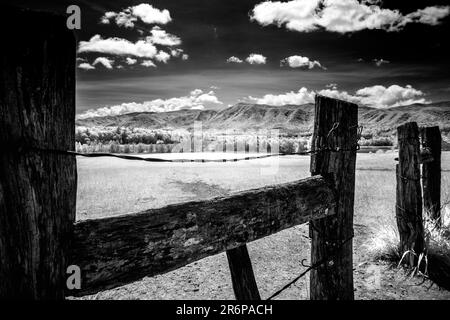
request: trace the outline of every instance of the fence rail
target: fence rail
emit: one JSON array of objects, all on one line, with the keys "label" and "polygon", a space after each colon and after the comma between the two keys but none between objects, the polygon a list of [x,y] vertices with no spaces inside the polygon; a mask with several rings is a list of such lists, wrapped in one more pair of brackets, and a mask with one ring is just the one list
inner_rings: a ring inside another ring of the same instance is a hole
[{"label": "fence rail", "polygon": [[296,225],[327,216],[335,202],[334,191],[328,182],[320,175],[295,182],[240,192],[226,197],[221,197],[209,200],[189,202],[117,217],[82,221],[75,224],[71,263],[80,266],[83,276],[82,280],[83,286],[77,295],[92,293],[125,284],[147,276],[151,276],[170,271],[202,258],[241,246],[251,241],[267,236]]}]

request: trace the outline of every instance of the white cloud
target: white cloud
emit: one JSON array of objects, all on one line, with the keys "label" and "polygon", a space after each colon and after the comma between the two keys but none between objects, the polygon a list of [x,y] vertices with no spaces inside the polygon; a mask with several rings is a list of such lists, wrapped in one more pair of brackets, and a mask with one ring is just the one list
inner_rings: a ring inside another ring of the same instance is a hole
[{"label": "white cloud", "polygon": [[137,63],[137,59],[132,59],[134,58],[127,57],[126,59],[126,63],[129,65],[133,65]]},{"label": "white cloud", "polygon": [[390,61],[382,59],[373,59],[373,61],[377,67],[379,67],[384,64],[389,64],[390,62]]},{"label": "white cloud", "polygon": [[430,25],[438,25],[442,19],[450,14],[450,6],[433,6],[431,7],[427,7],[423,9],[418,10],[405,16],[405,18],[400,25],[403,26],[409,23],[418,23]]},{"label": "white cloud", "polygon": [[409,85],[402,87],[398,85],[393,85],[386,87],[380,85],[376,85],[371,87],[367,87],[359,90],[356,93],[357,96],[361,97],[361,104],[383,108],[400,106],[403,105],[407,105],[415,103],[430,103],[430,101],[426,100],[422,91],[416,89]]},{"label": "white cloud", "polygon": [[157,50],[155,46],[150,42],[146,40],[140,40],[134,43],[129,41],[125,39],[115,37],[111,38],[104,39],[99,35],[95,35],[88,41],[80,41],[78,51],[80,53],[93,52],[110,54],[115,55],[126,55],[139,57],[144,58],[153,58],[157,54]]},{"label": "white cloud", "polygon": [[141,4],[130,8],[133,15],[141,19],[144,23],[149,24],[166,24],[172,21],[170,13],[167,9],[161,10],[155,8],[148,4],[143,3]]},{"label": "white cloud", "polygon": [[303,87],[296,92],[293,91],[282,94],[276,95],[271,94],[267,94],[260,98],[250,97],[249,96],[249,100],[255,103],[260,104],[264,104],[276,106],[280,106],[290,104],[300,105],[308,103],[314,103],[315,92],[311,91],[304,87]]},{"label": "white cloud", "polygon": [[178,37],[169,33],[162,29],[157,26],[150,31],[151,35],[147,37],[147,41],[151,42],[152,43],[164,46],[177,46],[181,44],[181,39]]},{"label": "white cloud", "polygon": [[78,66],[78,68],[85,70],[92,70],[96,68],[90,64],[86,62],[82,62],[84,63],[80,63]]},{"label": "white cloud", "polygon": [[155,59],[160,62],[167,63],[171,56],[166,52],[161,50],[155,55]]},{"label": "white cloud", "polygon": [[170,53],[172,56],[173,57],[179,57],[183,52],[183,50],[181,49],[172,49],[170,52]]},{"label": "white cloud", "polygon": [[156,67],[156,65],[152,62],[154,61],[148,60],[144,60],[141,64],[142,66],[147,67]]},{"label": "white cloud", "polygon": [[424,93],[421,91],[416,89],[409,85],[404,87],[397,85],[392,85],[388,87],[380,85],[374,85],[376,86],[366,87],[358,90],[352,95],[345,91],[338,91],[337,88],[322,90],[318,92],[319,94],[331,97],[356,103],[362,105],[378,108],[387,108],[394,107],[416,103],[430,103],[430,101],[424,98]]},{"label": "white cloud", "polygon": [[112,11],[108,11],[110,12],[105,12],[104,16],[101,17],[101,21],[99,21],[103,24],[110,24],[110,21],[111,19],[116,17],[117,15],[118,14]]},{"label": "white cloud", "polygon": [[77,116],[78,119],[82,119],[94,117],[112,116],[135,112],[161,112],[174,111],[182,109],[203,109],[208,106],[217,105],[221,105],[222,103],[217,97],[213,91],[205,92],[199,89],[195,89],[188,96],[166,99],[157,99],[140,103],[133,102],[102,108],[89,110],[80,115]]},{"label": "white cloud", "polygon": [[243,60],[242,60],[235,56],[233,56],[229,57],[226,61],[228,63],[243,63]]},{"label": "white cloud", "polygon": [[287,29],[302,32],[310,32],[322,28],[328,31],[343,33],[352,32],[368,29],[380,29],[390,31],[400,31],[406,24],[413,23],[418,23],[430,25],[435,25],[440,23],[441,19],[450,14],[450,6],[434,6],[423,9],[404,15],[399,10],[385,9],[381,8],[378,1],[338,0],[292,0],[287,2],[273,1],[265,1],[259,4],[254,7],[250,16],[251,20],[255,21],[264,26],[275,24],[280,27],[284,25]]},{"label": "white cloud", "polygon": [[282,66],[286,65],[292,68],[302,68],[313,69],[314,67],[318,67],[324,69],[325,69],[320,63],[319,61],[313,61],[308,58],[309,57],[298,56],[300,55],[295,55],[286,58],[280,61],[280,63]]},{"label": "white cloud", "polygon": [[104,57],[99,57],[95,59],[93,63],[94,66],[98,64],[100,64],[104,66],[105,68],[109,69],[113,69],[114,60]]},{"label": "white cloud", "polygon": [[416,103],[430,103],[431,101],[425,99],[423,92],[408,85],[404,87],[397,85],[392,85],[388,87],[377,85],[360,89],[353,94],[351,94],[346,91],[339,91],[336,84],[331,84],[326,86],[328,88],[317,91],[309,90],[303,87],[296,92],[293,91],[277,95],[269,94],[259,98],[249,96],[248,100],[258,104],[265,104],[279,106],[290,104],[294,104],[299,105],[314,102],[315,93],[322,95],[359,104],[376,108],[387,108],[394,107]]},{"label": "white cloud", "polygon": [[246,61],[250,64],[266,64],[266,57],[260,54],[256,54],[252,53],[246,59]]},{"label": "white cloud", "polygon": [[136,6],[132,6],[125,9],[120,12],[112,12],[114,11],[107,12],[101,17],[100,22],[103,24],[109,24],[113,19],[118,26],[129,28],[133,28],[136,21],[140,20],[147,24],[166,24],[172,21],[170,13],[167,9],[161,10],[155,8],[149,4],[142,3]]}]

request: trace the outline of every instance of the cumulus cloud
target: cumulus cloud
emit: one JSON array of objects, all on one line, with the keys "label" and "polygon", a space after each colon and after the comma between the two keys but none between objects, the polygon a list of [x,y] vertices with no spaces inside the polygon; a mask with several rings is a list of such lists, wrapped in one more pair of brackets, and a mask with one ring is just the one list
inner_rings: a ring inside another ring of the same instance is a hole
[{"label": "cumulus cloud", "polygon": [[113,69],[114,60],[104,57],[99,57],[94,60],[93,65],[94,66],[98,64],[100,64],[104,66],[105,68],[109,69]]},{"label": "cumulus cloud", "polygon": [[431,101],[426,100],[422,91],[416,89],[409,85],[402,87],[398,85],[392,85],[388,87],[385,87],[381,85],[376,85],[371,87],[367,87],[359,90],[356,92],[356,96],[360,97],[361,101],[360,103],[365,105],[378,107],[383,108],[394,107],[403,105],[407,105],[415,103],[430,103]]},{"label": "cumulus cloud", "polygon": [[90,64],[86,62],[82,62],[84,63],[80,63],[78,66],[78,68],[85,70],[92,70],[96,68]]},{"label": "cumulus cloud", "polygon": [[118,115],[136,112],[161,112],[174,111],[184,109],[203,109],[208,106],[221,105],[222,103],[216,96],[214,91],[205,92],[199,89],[191,91],[189,95],[175,98],[165,99],[157,99],[140,103],[133,102],[102,108],[89,110],[77,116],[78,119],[83,119],[93,117],[113,116]]},{"label": "cumulus cloud", "polygon": [[148,41],[155,44],[165,46],[177,46],[181,44],[181,39],[178,37],[169,33],[157,26],[150,31],[151,35],[147,37],[147,41]]},{"label": "cumulus cloud", "polygon": [[388,87],[377,85],[360,89],[353,94],[346,91],[339,91],[336,84],[329,84],[326,89],[315,91],[303,87],[296,92],[293,91],[277,95],[269,94],[259,98],[249,96],[248,100],[258,104],[265,104],[279,106],[289,104],[295,104],[299,105],[309,103],[313,103],[315,95],[317,94],[376,108],[387,108],[394,107],[416,103],[431,103],[424,96],[423,92],[408,85],[404,87],[397,85],[392,85]]},{"label": "cumulus cloud", "polygon": [[293,104],[300,105],[314,102],[315,92],[311,91],[304,87],[303,87],[296,92],[293,91],[282,94],[276,95],[271,94],[267,94],[262,97],[258,98],[252,97],[250,95],[249,100],[258,104],[264,104],[276,106],[280,106],[289,104]]},{"label": "cumulus cloud", "polygon": [[322,28],[328,31],[342,33],[353,32],[368,29],[379,29],[389,31],[399,31],[406,25],[412,23],[417,23],[431,25],[436,25],[440,23],[443,18],[449,15],[450,11],[450,6],[432,6],[404,15],[399,10],[385,9],[381,8],[378,1],[338,0],[292,0],[287,2],[273,1],[265,1],[255,6],[251,12],[250,19],[257,22],[261,25],[265,26],[273,24],[286,27],[287,29],[300,32],[310,32]]},{"label": "cumulus cloud", "polygon": [[156,65],[152,62],[154,61],[148,60],[144,60],[141,64],[142,66],[147,67],[156,67]]},{"label": "cumulus cloud", "polygon": [[93,52],[110,54],[114,55],[133,56],[143,58],[153,58],[157,53],[157,49],[151,41],[145,40],[139,40],[134,43],[122,38],[115,37],[103,39],[100,35],[97,34],[88,41],[80,41],[78,49],[78,53],[84,53]]},{"label": "cumulus cloud", "polygon": [[292,68],[299,68],[312,69],[315,67],[325,69],[320,63],[319,61],[313,61],[308,58],[309,57],[298,56],[300,55],[295,55],[286,58],[280,61],[280,65],[283,66],[288,66]]},{"label": "cumulus cloud", "polygon": [[166,9],[161,10],[153,7],[151,4],[142,3],[140,5],[134,6],[129,7],[119,12],[112,12],[114,11],[107,12],[100,18],[100,23],[105,24],[109,24],[112,20],[119,26],[127,28],[132,28],[135,26],[135,22],[139,20],[147,24],[166,24],[172,21],[170,14],[170,12]]},{"label": "cumulus cloud", "polygon": [[126,59],[126,63],[129,65],[133,65],[137,63],[137,59],[132,59],[134,58],[127,57]]},{"label": "cumulus cloud", "polygon": [[382,59],[373,59],[373,61],[377,67],[379,67],[384,64],[389,64],[390,62],[390,61]]},{"label": "cumulus cloud", "polygon": [[228,63],[244,63],[242,62],[244,61],[239,58],[235,56],[233,56],[229,57],[226,61]]},{"label": "cumulus cloud", "polygon": [[167,63],[168,61],[171,57],[167,52],[161,50],[155,55],[155,59],[160,62]]},{"label": "cumulus cloud", "polygon": [[256,54],[252,53],[245,59],[249,64],[266,64],[266,57],[260,54]]}]

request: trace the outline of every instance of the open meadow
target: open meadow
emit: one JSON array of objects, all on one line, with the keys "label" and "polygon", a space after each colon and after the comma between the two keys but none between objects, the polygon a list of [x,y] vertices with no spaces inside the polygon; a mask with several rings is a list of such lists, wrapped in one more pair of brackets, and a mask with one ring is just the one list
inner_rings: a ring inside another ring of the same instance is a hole
[{"label": "open meadow", "polygon": [[[228,194],[232,192],[302,179],[309,176],[309,156],[292,155],[246,161],[217,163],[154,163],[108,158],[77,158],[78,170],[77,220],[126,214],[186,201],[204,199]],[[357,161],[354,227],[355,231],[354,248],[355,286],[357,299],[450,299],[450,292],[440,289],[428,281],[421,284],[422,279],[407,278],[401,269],[391,269],[387,263],[372,260],[366,249],[368,236],[382,228],[395,227],[395,163],[396,151],[358,154]],[[110,299],[234,299],[226,257],[223,253],[191,264],[163,275],[145,279],[122,287],[102,292],[83,298]],[[266,298],[306,269],[300,264],[303,259],[309,259],[308,225],[301,225],[251,243],[248,246],[262,298]],[[442,152],[442,203],[446,204],[447,220],[443,223],[450,223],[450,152]],[[238,158],[244,155],[232,153],[187,153],[181,154],[153,154],[147,156],[170,158]],[[307,276],[277,297],[283,299],[307,299],[309,290]]]}]

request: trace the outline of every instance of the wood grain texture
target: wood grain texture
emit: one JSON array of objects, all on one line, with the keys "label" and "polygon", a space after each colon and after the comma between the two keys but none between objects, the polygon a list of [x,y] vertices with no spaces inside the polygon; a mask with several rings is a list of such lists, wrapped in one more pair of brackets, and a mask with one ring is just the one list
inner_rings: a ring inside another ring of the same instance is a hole
[{"label": "wood grain texture", "polygon": [[[314,130],[312,143],[311,168],[312,175],[320,174],[332,181],[337,194],[337,204],[333,210],[335,215],[310,222],[310,235],[312,239],[311,250],[311,265],[327,261],[311,271],[310,280],[310,299],[315,300],[354,300],[352,245],[355,178],[356,153],[358,122],[358,108],[356,104],[316,95],[315,116]],[[339,149],[339,151],[328,151],[333,150]]]},{"label": "wood grain texture", "polygon": [[[416,253],[422,253],[424,248],[424,241],[422,211],[422,193],[420,179],[420,154],[419,131],[417,123],[411,122],[397,127],[399,155],[399,163],[396,167],[397,186],[396,193],[396,217],[400,238],[400,249],[402,254],[412,249]],[[414,265],[415,259],[413,254],[408,254],[405,260],[410,266]]]},{"label": "wood grain texture", "polygon": [[232,249],[226,251],[228,261],[231,275],[232,281],[233,290],[235,294],[236,300],[242,301],[251,300],[261,300],[254,274],[250,258],[248,252],[247,246],[245,245]]},{"label": "wood grain texture", "polygon": [[440,225],[441,223],[441,156],[442,140],[440,130],[438,126],[432,127],[423,127],[420,131],[422,148],[430,154],[430,161],[422,161],[423,164],[422,169],[422,188],[424,212],[426,213]]},{"label": "wood grain texture", "polygon": [[318,176],[294,182],[247,191],[205,201],[197,201],[184,203],[124,216],[82,221],[75,224],[71,263],[80,266],[82,273],[82,289],[70,294],[83,295],[118,286],[140,279],[146,276],[152,276],[176,269],[199,259],[241,246],[249,242],[272,234],[282,230],[330,214],[328,209],[334,205],[334,191],[322,177]]},{"label": "wood grain texture", "polygon": [[[75,157],[29,150],[31,148],[74,150],[75,144],[74,131],[75,109],[75,59],[76,47],[73,33],[67,30],[65,18],[43,13],[24,11],[9,8],[0,23],[0,37],[7,46],[0,51],[0,144],[3,150],[0,154],[0,298],[37,299],[63,299],[64,295],[68,248],[75,216],[76,186],[76,163]],[[15,27],[20,22],[21,28]]]}]

